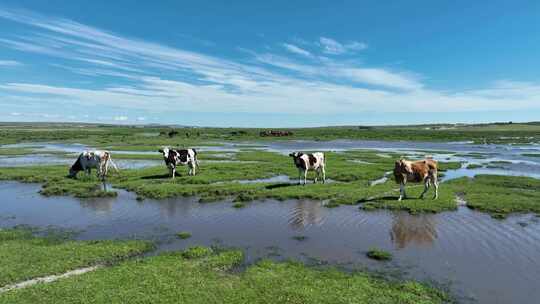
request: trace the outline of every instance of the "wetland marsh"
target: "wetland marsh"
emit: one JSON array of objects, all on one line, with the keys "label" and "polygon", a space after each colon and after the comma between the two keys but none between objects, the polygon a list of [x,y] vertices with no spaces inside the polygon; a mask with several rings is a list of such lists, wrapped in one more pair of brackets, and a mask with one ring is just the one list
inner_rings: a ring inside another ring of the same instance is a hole
[{"label": "wetland marsh", "polygon": [[[227,263],[216,262],[229,280],[243,284],[266,271],[280,277],[279,282],[294,269],[306,277],[316,276],[318,284],[337,284],[343,280],[355,282],[358,292],[368,294],[375,286],[387,284],[386,300],[418,302],[407,289],[412,280],[423,282],[410,288],[427,303],[456,302],[505,303],[526,303],[528,299],[540,297],[534,285],[539,280],[540,224],[540,168],[538,126],[531,124],[507,128],[507,137],[501,126],[481,126],[460,132],[431,130],[425,128],[381,129],[327,128],[294,130],[291,139],[257,138],[258,130],[232,133],[229,129],[184,129],[175,137],[161,136],[163,128],[73,127],[51,132],[51,128],[12,126],[0,128],[4,145],[0,146],[0,227],[8,229],[25,225],[39,229],[72,230],[74,242],[140,242],[146,257],[121,261],[94,273],[4,294],[0,297],[14,303],[41,297],[49,289],[57,296],[72,288],[75,281],[82,282],[90,292],[92,282],[111,276],[126,276],[126,269],[138,269],[137,259],[149,264],[135,271],[152,273],[164,267],[195,268],[228,255]],[[421,159],[427,155],[439,161],[442,181],[439,200],[417,199],[422,187],[409,185],[411,198],[398,203],[398,187],[389,174],[397,158]],[[108,149],[121,169],[120,174],[110,174],[105,185],[94,176],[81,176],[75,180],[66,178],[68,165],[86,148]],[[287,154],[292,151],[324,151],[327,159],[327,184],[296,185],[298,173]],[[187,176],[187,168],[180,168],[181,176],[171,180],[157,150],[162,146],[196,147],[200,155],[201,167],[198,176]],[[178,252],[194,246],[204,246],[215,251],[194,260],[175,260]],[[307,302],[328,299],[340,293],[309,295],[299,291],[311,283],[304,282],[290,295]],[[382,262],[369,259],[365,254],[374,247],[392,255],[392,261]],[[96,296],[104,296],[120,288],[133,291],[141,290],[138,285],[113,284]],[[62,266],[66,269],[107,261],[103,258]],[[211,284],[219,273],[201,271],[196,272]],[[361,272],[352,276],[335,273],[327,267],[338,267],[340,272]],[[243,289],[245,293],[262,292],[256,284]],[[217,286],[218,290],[233,299],[237,294]],[[178,278],[165,276],[169,283],[180,282]],[[290,264],[289,258],[306,265]],[[163,298],[173,296],[163,289]],[[76,135],[74,129],[86,136]]]}]

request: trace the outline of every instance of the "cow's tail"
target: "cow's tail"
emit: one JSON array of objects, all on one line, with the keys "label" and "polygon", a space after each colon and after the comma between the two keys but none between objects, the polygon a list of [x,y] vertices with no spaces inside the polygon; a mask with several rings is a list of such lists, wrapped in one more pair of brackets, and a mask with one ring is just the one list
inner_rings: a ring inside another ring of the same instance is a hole
[{"label": "cow's tail", "polygon": [[111,165],[117,174],[119,174],[119,170],[118,168],[112,159],[111,155],[110,153],[106,153],[108,154],[107,166],[107,168],[109,164]]},{"label": "cow's tail", "polygon": [[198,160],[197,153],[196,149],[193,149],[194,154],[195,164],[198,169],[200,169],[200,164]]}]

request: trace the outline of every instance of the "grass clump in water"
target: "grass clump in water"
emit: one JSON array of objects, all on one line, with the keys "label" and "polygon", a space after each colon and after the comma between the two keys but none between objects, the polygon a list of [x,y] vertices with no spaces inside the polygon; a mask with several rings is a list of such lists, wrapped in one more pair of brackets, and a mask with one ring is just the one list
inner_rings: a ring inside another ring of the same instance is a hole
[{"label": "grass clump in water", "polygon": [[389,252],[375,248],[372,248],[366,252],[366,256],[372,259],[380,261],[388,261],[392,259],[392,254]]},{"label": "grass clump in water", "polygon": [[192,235],[191,233],[186,231],[181,231],[183,232],[180,232],[176,234],[178,238],[183,239],[187,239],[191,237]]},{"label": "grass clump in water", "polygon": [[478,164],[470,164],[468,165],[467,165],[466,169],[475,169],[482,168],[482,165]]}]

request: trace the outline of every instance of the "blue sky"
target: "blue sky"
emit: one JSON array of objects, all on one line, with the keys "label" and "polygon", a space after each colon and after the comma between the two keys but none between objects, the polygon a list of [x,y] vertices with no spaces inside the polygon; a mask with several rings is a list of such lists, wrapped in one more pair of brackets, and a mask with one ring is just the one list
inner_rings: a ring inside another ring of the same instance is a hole
[{"label": "blue sky", "polygon": [[199,1],[195,4],[185,1],[160,1],[156,4],[127,1],[4,1],[0,5],[0,121],[75,121],[132,124],[155,123],[213,126],[263,126],[275,127],[362,124],[390,124],[451,122],[523,121],[540,120],[540,1],[372,1],[233,1]]}]

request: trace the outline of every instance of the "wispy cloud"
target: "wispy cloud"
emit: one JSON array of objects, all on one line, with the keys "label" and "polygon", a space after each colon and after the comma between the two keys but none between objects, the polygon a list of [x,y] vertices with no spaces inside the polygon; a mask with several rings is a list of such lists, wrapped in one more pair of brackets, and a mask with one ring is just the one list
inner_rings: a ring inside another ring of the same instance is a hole
[{"label": "wispy cloud", "polygon": [[368,48],[368,44],[361,42],[353,41],[346,43],[341,43],[333,39],[325,37],[320,37],[319,42],[321,46],[324,53],[334,55],[339,55],[354,51],[360,51]]},{"label": "wispy cloud", "polygon": [[0,60],[0,66],[11,67],[16,66],[20,66],[23,64],[19,62],[18,61],[10,60]]},{"label": "wispy cloud", "polygon": [[307,57],[312,57],[312,55],[310,52],[295,45],[284,43],[283,46],[285,49],[292,53],[300,55]]}]

